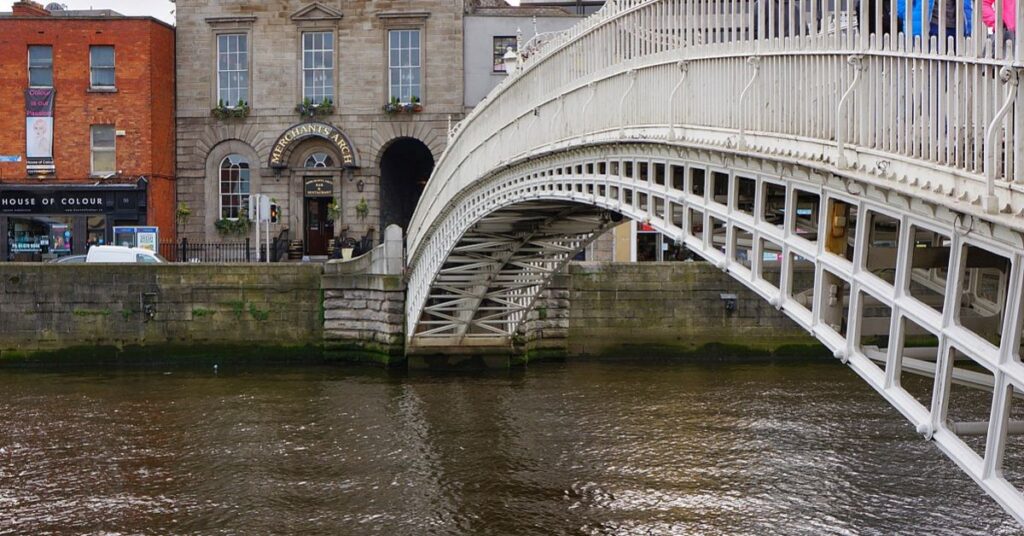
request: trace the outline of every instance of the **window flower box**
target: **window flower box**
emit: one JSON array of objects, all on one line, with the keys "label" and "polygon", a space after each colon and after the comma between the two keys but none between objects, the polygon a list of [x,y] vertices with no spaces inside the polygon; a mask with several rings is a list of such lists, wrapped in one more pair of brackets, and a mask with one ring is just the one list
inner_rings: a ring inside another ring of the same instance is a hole
[{"label": "window flower box", "polygon": [[250,112],[250,107],[245,101],[239,100],[237,104],[233,106],[228,106],[223,100],[219,100],[217,106],[211,110],[211,115],[216,118],[222,120],[236,118],[244,118],[248,116]]},{"label": "window flower box", "polygon": [[325,98],[321,103],[313,103],[310,99],[306,98],[300,103],[296,105],[295,111],[300,115],[304,117],[310,117],[327,116],[332,114],[335,112],[335,108],[331,99]]},{"label": "window flower box", "polygon": [[251,226],[250,220],[244,215],[240,215],[237,219],[223,218],[214,222],[217,232],[223,236],[243,236],[249,233]]},{"label": "window flower box", "polygon": [[383,106],[383,110],[390,115],[401,113],[420,113],[423,109],[422,104],[417,96],[412,96],[409,102],[402,102],[396,97],[392,97],[388,103]]}]

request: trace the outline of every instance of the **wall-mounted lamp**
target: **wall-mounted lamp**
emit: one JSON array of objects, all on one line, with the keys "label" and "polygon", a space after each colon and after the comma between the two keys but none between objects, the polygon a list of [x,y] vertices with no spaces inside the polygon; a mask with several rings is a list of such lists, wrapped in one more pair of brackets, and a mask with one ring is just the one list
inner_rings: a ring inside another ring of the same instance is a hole
[{"label": "wall-mounted lamp", "polygon": [[723,302],[725,310],[728,313],[735,311],[737,306],[737,295],[733,294],[721,293],[720,298]]},{"label": "wall-mounted lamp", "polygon": [[364,188],[364,182],[361,178],[356,184],[357,191],[359,192],[363,192]]}]

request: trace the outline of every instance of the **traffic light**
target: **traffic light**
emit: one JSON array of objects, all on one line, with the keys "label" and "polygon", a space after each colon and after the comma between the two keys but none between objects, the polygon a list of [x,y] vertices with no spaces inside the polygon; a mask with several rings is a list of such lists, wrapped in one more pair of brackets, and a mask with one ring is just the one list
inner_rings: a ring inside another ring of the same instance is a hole
[{"label": "traffic light", "polygon": [[270,204],[270,216],[269,214],[270,223],[274,224],[279,223],[280,211],[279,205],[275,203]]}]

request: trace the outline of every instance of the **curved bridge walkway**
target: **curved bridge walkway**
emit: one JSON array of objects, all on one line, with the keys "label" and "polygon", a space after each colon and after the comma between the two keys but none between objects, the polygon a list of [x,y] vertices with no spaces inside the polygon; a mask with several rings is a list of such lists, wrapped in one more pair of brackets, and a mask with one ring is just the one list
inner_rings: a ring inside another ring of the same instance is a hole
[{"label": "curved bridge walkway", "polygon": [[[877,2],[765,2],[734,0],[616,0],[566,33],[538,37],[524,47],[520,67],[454,130],[411,223],[408,236],[407,350],[414,353],[511,347],[549,277],[586,244],[623,217],[643,221],[727,271],[803,326],[849,365],[1016,518],[1024,523],[1024,476],[1013,463],[1024,459],[1024,368],[1021,359],[1024,228],[1024,95],[1017,91],[1024,40],[1006,41],[1001,28],[988,36],[977,9],[966,21],[963,6],[936,0],[935,25],[909,33],[886,33],[901,26],[897,14],[870,10]],[[951,37],[928,35],[947,26]],[[1017,10],[1017,27],[1024,27],[1024,10]]]}]

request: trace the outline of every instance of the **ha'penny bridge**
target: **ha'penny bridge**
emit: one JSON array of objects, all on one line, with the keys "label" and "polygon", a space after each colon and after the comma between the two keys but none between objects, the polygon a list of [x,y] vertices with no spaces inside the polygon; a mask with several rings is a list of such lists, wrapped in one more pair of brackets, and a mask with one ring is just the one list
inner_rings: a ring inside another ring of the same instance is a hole
[{"label": "ha'penny bridge", "polygon": [[[727,272],[809,331],[878,392],[1020,522],[1024,522],[1024,480],[1010,462],[1024,432],[1024,368],[1021,343],[1024,268],[1024,94],[1018,91],[1024,40],[1008,41],[1001,26],[989,33],[979,14],[935,0],[935,13],[911,6],[916,27],[871,2],[756,2],[736,0],[612,0],[599,12],[565,33],[538,36],[522,47],[513,73],[453,130],[410,225],[407,241],[407,352],[508,349],[554,273],[597,236],[624,218],[645,222]],[[1017,26],[1024,27],[1024,11],[1016,12]]]}]

